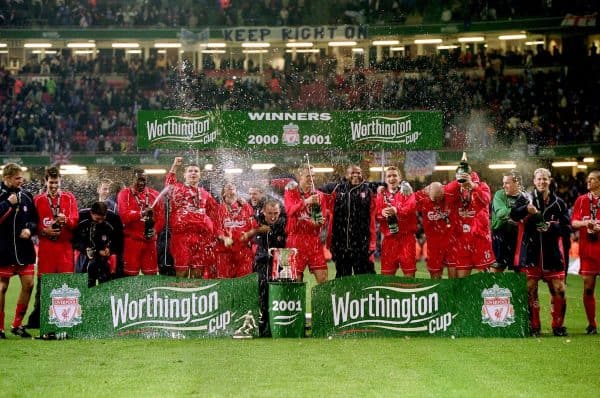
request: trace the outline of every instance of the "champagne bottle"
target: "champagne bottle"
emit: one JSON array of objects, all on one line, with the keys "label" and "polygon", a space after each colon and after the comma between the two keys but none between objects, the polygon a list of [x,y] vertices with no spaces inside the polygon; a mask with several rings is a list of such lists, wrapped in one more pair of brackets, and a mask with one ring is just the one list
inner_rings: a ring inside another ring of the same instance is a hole
[{"label": "champagne bottle", "polygon": [[[312,218],[315,222],[320,224],[324,222],[324,218],[322,212],[322,208],[320,204],[321,203],[312,203],[310,206],[310,213]],[[310,194],[312,195],[316,194],[314,192]]]},{"label": "champagne bottle", "polygon": [[144,221],[144,237],[145,239],[149,239],[153,238],[155,234],[155,230],[154,227],[155,223],[153,217],[153,210],[148,208],[145,212]]},{"label": "champagne bottle", "polygon": [[[598,239],[598,235],[594,230],[593,228],[589,228],[588,226],[587,231],[587,233],[588,241],[593,242],[597,241]],[[596,222],[595,220],[594,222]]]},{"label": "champagne bottle", "polygon": [[547,230],[547,225],[544,219],[543,215],[541,211],[539,211],[533,215],[533,218],[535,222],[536,226],[536,227],[539,231],[543,231]]},{"label": "champagne bottle", "polygon": [[463,177],[462,179],[462,174],[469,173],[471,173],[471,167],[468,162],[466,152],[463,152],[461,160],[458,167],[456,171],[456,178],[459,183],[465,183],[466,181]]},{"label": "champagne bottle", "polygon": [[[543,231],[547,230],[547,225],[545,221],[544,216],[542,211],[538,209],[538,211],[534,214],[532,216],[536,226],[536,230],[544,232]],[[528,197],[529,203],[535,206],[534,199],[535,198],[536,198],[535,202],[540,204],[540,201],[535,197],[537,197],[537,193],[535,190],[532,194],[528,195]]]},{"label": "champagne bottle", "polygon": [[[393,234],[397,233],[399,231],[397,215],[393,214],[389,216],[386,219],[390,233]],[[388,207],[392,207],[392,204],[387,196],[387,192],[384,192],[383,195],[384,201],[387,206]]]}]

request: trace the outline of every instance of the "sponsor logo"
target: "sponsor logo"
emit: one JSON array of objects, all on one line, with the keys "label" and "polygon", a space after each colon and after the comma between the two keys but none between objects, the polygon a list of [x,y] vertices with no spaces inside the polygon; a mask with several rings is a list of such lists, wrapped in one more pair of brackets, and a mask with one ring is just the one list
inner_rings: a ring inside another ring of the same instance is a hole
[{"label": "sponsor logo", "polygon": [[351,138],[353,142],[376,142],[402,144],[412,144],[418,141],[422,134],[420,131],[413,131],[412,121],[409,116],[372,116],[370,121],[366,122],[360,121],[356,122],[351,122]]},{"label": "sponsor logo", "polygon": [[426,332],[430,334],[447,331],[457,314],[439,312],[439,294],[435,291],[429,292],[439,285],[428,286],[405,287],[385,286],[372,286],[362,289],[366,293],[358,297],[352,297],[351,292],[347,292],[341,296],[331,295],[333,314],[333,325],[342,330],[365,329],[378,329],[402,332]]},{"label": "sponsor logo", "polygon": [[105,164],[112,165],[116,164],[116,160],[112,157],[99,157],[95,159],[96,164]]},{"label": "sponsor logo", "polygon": [[20,157],[7,157],[2,159],[3,164],[13,163],[22,164],[24,163],[22,158]]},{"label": "sponsor logo", "polygon": [[291,123],[283,126],[283,131],[282,140],[285,145],[290,146],[294,146],[299,145],[300,141],[299,126],[295,124]]},{"label": "sponsor logo", "polygon": [[446,220],[449,216],[450,211],[428,211],[427,214],[427,219],[431,221],[439,221]]},{"label": "sponsor logo", "polygon": [[492,288],[484,289],[481,294],[483,299],[482,312],[482,323],[490,325],[492,327],[507,327],[515,322],[515,317],[513,305],[511,303],[512,292],[507,288],[501,288],[495,283]]},{"label": "sponsor logo", "polygon": [[223,220],[223,226],[226,228],[242,228],[246,227],[247,223],[247,219],[239,220],[238,220],[227,218]]},{"label": "sponsor logo", "polygon": [[588,146],[577,147],[577,153],[580,154],[592,154],[593,152],[592,147]]},{"label": "sponsor logo", "polygon": [[476,212],[473,210],[466,210],[461,208],[458,212],[459,216],[463,218],[471,218],[475,217]]},{"label": "sponsor logo", "polygon": [[210,333],[223,333],[229,326],[235,313],[229,311],[219,312],[219,298],[218,291],[213,290],[219,283],[214,283],[209,285],[197,287],[172,287],[166,286],[154,287],[144,290],[144,296],[137,298],[127,293],[120,297],[114,295],[110,296],[113,329],[120,331],[137,328],[142,328],[159,330],[194,331],[206,331]]},{"label": "sponsor logo", "polygon": [[187,143],[200,143],[207,144],[216,140],[217,133],[211,124],[209,114],[201,116],[169,116],[162,120],[146,121],[146,128],[148,136],[148,140],[152,143],[156,143],[165,141]]},{"label": "sponsor logo", "polygon": [[52,290],[51,295],[51,305],[49,309],[49,324],[53,324],[59,327],[72,327],[82,322],[82,310],[79,303],[80,291],[76,288],[70,288],[65,283],[61,288]]}]

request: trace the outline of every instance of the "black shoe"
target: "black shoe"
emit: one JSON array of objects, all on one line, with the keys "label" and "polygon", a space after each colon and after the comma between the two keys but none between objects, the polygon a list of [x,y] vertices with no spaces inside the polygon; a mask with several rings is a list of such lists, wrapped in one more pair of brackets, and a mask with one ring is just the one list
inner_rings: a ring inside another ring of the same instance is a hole
[{"label": "black shoe", "polygon": [[599,333],[597,331],[597,327],[589,326],[586,329],[586,334],[590,335]]},{"label": "black shoe", "polygon": [[13,327],[11,330],[12,334],[19,336],[23,338],[30,338],[32,337],[23,326],[18,326],[20,327]]},{"label": "black shoe", "polygon": [[30,316],[29,321],[24,327],[28,329],[40,329],[40,324],[39,319],[36,319],[31,317]]},{"label": "black shoe", "polygon": [[562,337],[569,336],[565,327],[555,327],[557,328],[553,328],[553,335],[558,337]]},{"label": "black shoe", "polygon": [[0,339],[6,339],[6,336],[4,331],[2,330],[0,330]]},{"label": "black shoe", "polygon": [[537,329],[531,329],[530,332],[530,336],[533,337],[539,337],[541,336],[541,332],[539,328],[535,328]]}]

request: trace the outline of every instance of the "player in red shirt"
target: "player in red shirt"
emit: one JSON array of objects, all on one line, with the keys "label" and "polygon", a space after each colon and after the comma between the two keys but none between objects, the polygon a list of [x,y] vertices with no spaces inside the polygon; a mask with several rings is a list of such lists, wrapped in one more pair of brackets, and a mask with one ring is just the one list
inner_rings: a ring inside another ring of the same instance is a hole
[{"label": "player in red shirt", "polygon": [[284,195],[284,201],[286,212],[288,216],[286,228],[287,238],[286,247],[299,249],[295,259],[295,269],[296,279],[302,281],[304,271],[307,266],[314,275],[317,283],[322,283],[328,280],[328,273],[327,264],[323,252],[320,235],[325,223],[326,213],[330,206],[330,201],[324,193],[315,190],[313,180],[314,176],[312,167],[305,165],[298,170],[298,183],[291,181],[286,187]]},{"label": "player in red shirt", "polygon": [[71,241],[73,236],[72,232],[78,224],[79,216],[76,199],[73,194],[61,189],[61,178],[58,167],[51,167],[46,170],[45,176],[46,192],[36,195],[34,201],[38,216],[38,235],[39,239],[38,262],[38,276],[50,273],[74,273],[74,259]]},{"label": "player in red shirt", "polygon": [[453,210],[450,202],[444,194],[444,188],[442,184],[438,182],[433,182],[424,189],[415,193],[416,205],[416,210],[421,213],[423,226],[428,246],[427,268],[432,279],[439,279],[442,277],[444,266],[448,266],[451,256],[452,249],[456,244],[455,240],[457,233],[456,227],[460,225],[457,219],[457,212]]},{"label": "player in red shirt", "polygon": [[165,224],[164,205],[159,192],[147,186],[147,176],[143,169],[134,169],[132,184],[119,192],[117,199],[117,205],[124,228],[124,249],[123,253],[124,269],[124,274],[130,276],[138,275],[141,270],[144,275],[154,275],[158,273],[157,252],[157,235],[163,228]]},{"label": "player in red shirt", "polygon": [[388,167],[385,173],[387,187],[378,194],[376,200],[376,217],[380,225],[380,230],[383,237],[381,251],[381,274],[386,275],[394,275],[400,266],[405,277],[414,277],[416,270],[416,236],[417,224],[415,196],[411,187],[407,182],[401,180],[397,167]]},{"label": "player in red shirt", "polygon": [[452,258],[449,265],[449,277],[461,278],[470,275],[473,269],[485,271],[494,263],[495,259],[492,248],[489,210],[491,199],[491,192],[489,186],[485,183],[480,181],[476,172],[469,173],[457,173],[457,180],[451,182],[445,186],[445,194],[452,205],[452,210],[457,210],[460,231],[457,236],[456,243],[452,251]]},{"label": "player in red shirt", "polygon": [[199,185],[200,169],[198,165],[190,164],[185,169],[183,183],[177,181],[176,172],[183,162],[183,157],[176,157],[170,171],[166,177],[166,186],[170,186],[170,211],[169,226],[172,232],[170,244],[170,250],[174,260],[174,265],[177,277],[188,277],[199,278],[211,276],[210,268],[215,264],[213,253],[216,238],[214,224],[218,203],[206,190]]},{"label": "player in red shirt", "polygon": [[28,328],[39,328],[41,277],[46,274],[57,273],[74,273],[74,255],[71,241],[73,237],[73,231],[79,222],[79,216],[76,199],[72,193],[62,190],[60,173],[58,167],[49,167],[45,173],[45,179],[46,191],[33,197],[38,219],[38,236],[39,240],[38,253],[38,268],[37,272],[38,278],[33,312],[29,315]]},{"label": "player in red shirt", "polygon": [[218,207],[216,219],[216,227],[218,238],[216,249],[217,278],[226,278],[241,277],[251,273],[254,258],[254,254],[249,232],[257,225],[254,215],[254,210],[251,205],[238,196],[236,186],[232,183],[226,183],[222,189],[222,202]]},{"label": "player in red shirt", "polygon": [[597,334],[596,311],[596,302],[594,294],[596,282],[596,278],[600,273],[600,215],[599,211],[600,205],[600,171],[596,170],[589,173],[587,180],[587,187],[589,192],[578,197],[574,205],[571,223],[574,228],[579,230],[579,254],[581,266],[580,271],[584,283],[583,298],[584,307],[588,321],[587,334]]}]

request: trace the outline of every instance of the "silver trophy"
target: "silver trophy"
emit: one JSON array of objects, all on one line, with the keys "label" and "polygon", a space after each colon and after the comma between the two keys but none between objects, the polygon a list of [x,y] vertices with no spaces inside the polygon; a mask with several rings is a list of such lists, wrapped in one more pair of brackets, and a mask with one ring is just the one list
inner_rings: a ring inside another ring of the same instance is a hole
[{"label": "silver trophy", "polygon": [[293,281],[296,279],[294,270],[295,258],[298,252],[298,248],[268,248],[269,256],[273,257],[272,274],[275,280],[284,280]]}]

